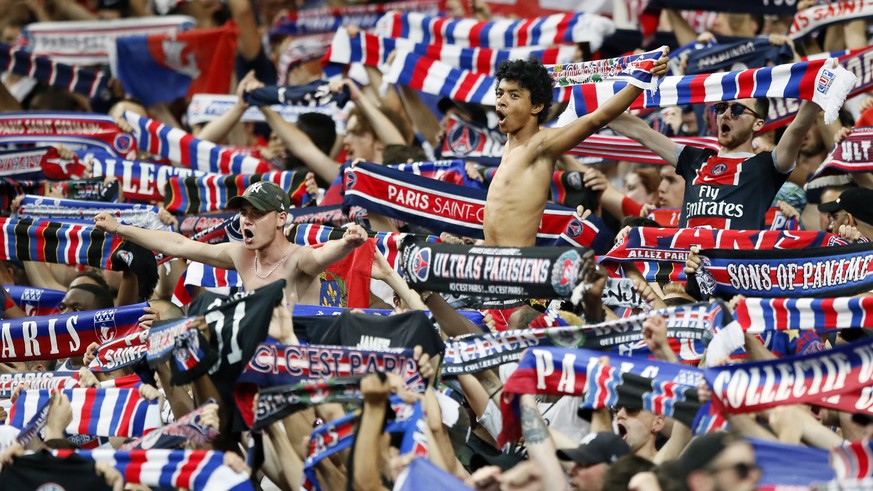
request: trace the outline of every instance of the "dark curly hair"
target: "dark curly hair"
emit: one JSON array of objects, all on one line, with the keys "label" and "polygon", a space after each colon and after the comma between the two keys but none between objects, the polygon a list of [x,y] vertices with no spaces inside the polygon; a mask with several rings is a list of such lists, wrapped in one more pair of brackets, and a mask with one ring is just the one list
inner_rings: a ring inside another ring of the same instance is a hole
[{"label": "dark curly hair", "polygon": [[544,108],[538,115],[538,123],[542,125],[546,121],[553,98],[553,80],[540,61],[533,59],[504,61],[499,67],[496,74],[497,86],[503,80],[516,81],[521,87],[530,91],[532,105],[543,104]]}]

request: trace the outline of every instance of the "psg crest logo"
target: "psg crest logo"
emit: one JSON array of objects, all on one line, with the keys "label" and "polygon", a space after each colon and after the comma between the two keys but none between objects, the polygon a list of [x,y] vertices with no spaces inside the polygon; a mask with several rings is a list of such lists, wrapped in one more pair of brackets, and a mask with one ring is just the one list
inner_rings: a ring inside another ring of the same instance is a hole
[{"label": "psg crest logo", "polygon": [[481,135],[475,129],[463,124],[455,124],[448,132],[447,139],[450,149],[457,155],[466,155],[478,149],[481,141]]},{"label": "psg crest logo", "polygon": [[727,165],[723,163],[719,163],[712,168],[711,173],[712,176],[718,176],[725,173],[727,170]]},{"label": "psg crest logo", "polygon": [[426,282],[429,276],[431,257],[432,252],[430,248],[424,248],[418,250],[412,260],[411,267],[411,271],[413,278],[419,282]]},{"label": "psg crest logo", "polygon": [[353,171],[348,171],[345,176],[346,189],[353,189],[355,186],[357,181],[357,177],[355,172]]},{"label": "psg crest logo", "polygon": [[579,237],[582,233],[583,225],[578,219],[574,219],[568,223],[566,231],[568,235],[572,238]]}]

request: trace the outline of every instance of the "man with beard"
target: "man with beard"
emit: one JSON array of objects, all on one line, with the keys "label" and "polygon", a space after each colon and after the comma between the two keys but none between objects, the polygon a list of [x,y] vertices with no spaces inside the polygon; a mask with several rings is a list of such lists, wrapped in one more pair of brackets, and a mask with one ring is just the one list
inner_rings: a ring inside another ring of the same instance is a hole
[{"label": "man with beard", "polygon": [[765,98],[720,102],[711,106],[716,116],[717,137],[721,148],[718,152],[678,144],[650,128],[641,119],[625,114],[608,124],[614,131],[640,142],[676,168],[676,174],[685,179],[684,199],[679,227],[707,227],[721,229],[763,229],[766,212],[774,197],[793,169],[804,137],[815,122],[819,108],[809,101],[803,102],[794,121],[790,124],[772,152],[754,153],[752,143],[755,132],[762,128],[769,110],[769,101]]}]

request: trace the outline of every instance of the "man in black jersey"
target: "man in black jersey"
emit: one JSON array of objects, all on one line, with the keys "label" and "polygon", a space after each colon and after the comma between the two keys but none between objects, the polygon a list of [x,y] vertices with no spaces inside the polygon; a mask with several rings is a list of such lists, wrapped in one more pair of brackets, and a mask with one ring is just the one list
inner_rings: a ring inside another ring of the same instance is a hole
[{"label": "man in black jersey", "polygon": [[773,151],[755,154],[752,144],[753,137],[764,125],[769,109],[769,101],[765,98],[755,99],[742,99],[714,104],[711,108],[716,116],[717,137],[721,148],[718,152],[678,144],[651,128],[638,118],[626,113],[612,121],[609,125],[613,130],[643,144],[671,165],[676,166],[676,173],[685,179],[684,201],[680,218],[680,227],[705,227],[721,229],[763,229],[766,212],[777,192],[793,169],[804,136],[815,122],[819,108],[808,100],[803,102],[794,121],[789,125]]}]

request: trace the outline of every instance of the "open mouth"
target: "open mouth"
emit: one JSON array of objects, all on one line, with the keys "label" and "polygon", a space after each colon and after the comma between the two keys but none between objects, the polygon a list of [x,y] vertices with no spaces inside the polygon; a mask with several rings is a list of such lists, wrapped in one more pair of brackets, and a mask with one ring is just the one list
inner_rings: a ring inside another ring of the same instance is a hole
[{"label": "open mouth", "polygon": [[617,425],[618,434],[621,438],[626,440],[627,434],[627,430],[626,426],[622,423],[617,423],[616,427]]},{"label": "open mouth", "polygon": [[244,229],[243,232],[243,242],[247,244],[252,242],[254,235],[253,231],[250,229]]},{"label": "open mouth", "polygon": [[725,134],[730,132],[730,126],[726,124],[722,124],[720,127],[720,133]]},{"label": "open mouth", "polygon": [[502,111],[498,110],[495,110],[496,114],[498,118],[498,124],[501,125],[505,123],[506,119],[505,115]]}]

